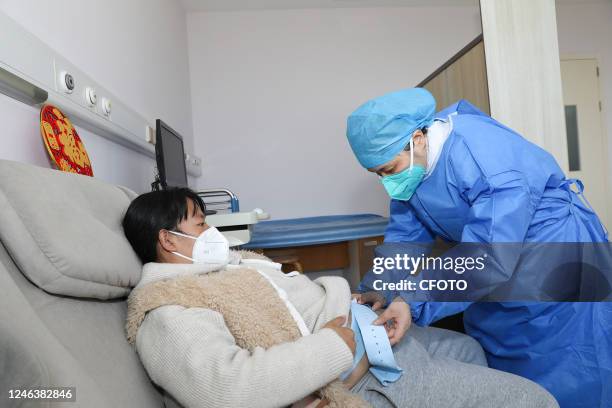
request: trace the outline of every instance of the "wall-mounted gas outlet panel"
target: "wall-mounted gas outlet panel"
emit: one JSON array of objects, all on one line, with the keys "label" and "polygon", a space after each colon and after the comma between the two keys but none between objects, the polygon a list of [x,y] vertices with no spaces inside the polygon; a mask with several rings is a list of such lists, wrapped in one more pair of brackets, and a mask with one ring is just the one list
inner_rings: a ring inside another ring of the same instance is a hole
[{"label": "wall-mounted gas outlet panel", "polygon": [[[28,82],[48,92],[47,102],[59,107],[77,124],[93,132],[151,157],[155,157],[154,142],[150,142],[150,129],[154,129],[154,124],[122,102],[104,87],[3,13],[0,14],[0,67]],[[194,162],[186,162],[188,173],[193,176],[201,175],[201,159]]]}]

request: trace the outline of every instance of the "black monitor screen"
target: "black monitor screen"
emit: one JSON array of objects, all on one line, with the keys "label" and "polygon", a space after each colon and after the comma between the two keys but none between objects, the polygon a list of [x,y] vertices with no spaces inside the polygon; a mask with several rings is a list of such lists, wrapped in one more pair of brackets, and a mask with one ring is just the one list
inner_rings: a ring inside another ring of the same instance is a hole
[{"label": "black monitor screen", "polygon": [[156,158],[160,181],[163,188],[172,187],[188,187],[184,150],[182,137],[175,131],[158,118],[156,124]]}]

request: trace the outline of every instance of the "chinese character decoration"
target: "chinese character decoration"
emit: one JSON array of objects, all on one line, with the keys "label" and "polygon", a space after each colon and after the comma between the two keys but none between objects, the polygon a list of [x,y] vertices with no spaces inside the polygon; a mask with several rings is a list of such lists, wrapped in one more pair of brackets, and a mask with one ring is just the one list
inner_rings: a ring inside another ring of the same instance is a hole
[{"label": "chinese character decoration", "polygon": [[93,172],[90,160],[82,141],[73,125],[69,120],[57,107],[50,105],[44,105],[41,110],[40,116],[41,130],[41,134],[50,157],[60,170],[89,176],[93,176]]}]

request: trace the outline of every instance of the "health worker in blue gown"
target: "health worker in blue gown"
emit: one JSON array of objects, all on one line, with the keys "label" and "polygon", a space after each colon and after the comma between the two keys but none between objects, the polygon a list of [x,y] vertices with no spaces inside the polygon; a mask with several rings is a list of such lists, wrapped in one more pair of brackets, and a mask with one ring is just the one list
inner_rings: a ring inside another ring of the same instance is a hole
[{"label": "health worker in blue gown", "polygon": [[[385,242],[415,243],[415,257],[422,254],[423,243],[431,243],[437,238],[457,243],[608,242],[607,232],[582,195],[582,182],[568,179],[550,154],[507,127],[483,113],[464,99],[437,113],[434,97],[426,89],[414,88],[391,93],[367,102],[352,113],[347,120],[347,136],[351,147],[360,164],[369,171],[377,174],[390,197],[390,219],[385,235]],[[412,322],[424,327],[444,317],[463,311],[466,332],[478,340],[484,349],[491,367],[524,376],[538,383],[551,392],[563,407],[612,407],[612,303],[600,302],[435,302],[411,301],[411,292],[385,293],[386,299],[378,301],[367,275],[360,287],[363,302],[377,303],[376,308],[389,304],[377,324],[390,320],[394,327],[389,332],[392,344],[397,343]],[[572,185],[580,190],[574,193]]]}]

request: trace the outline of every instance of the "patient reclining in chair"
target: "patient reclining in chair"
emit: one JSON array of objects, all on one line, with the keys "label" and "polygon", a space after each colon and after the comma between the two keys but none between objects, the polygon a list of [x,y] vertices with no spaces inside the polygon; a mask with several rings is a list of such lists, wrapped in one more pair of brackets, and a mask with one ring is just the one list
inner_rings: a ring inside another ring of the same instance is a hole
[{"label": "patient reclining in chair", "polygon": [[[256,253],[230,250],[223,235],[205,223],[205,208],[201,199],[191,189],[179,188],[142,194],[130,204],[123,221],[124,233],[144,264],[141,279],[128,298],[127,334],[151,379],[185,407],[241,407],[326,406],[330,407],[401,406],[415,403],[419,406],[443,406],[444,401],[456,404],[461,398],[456,395],[458,390],[466,393],[465,401],[472,406],[491,404],[498,406],[514,406],[507,397],[536,398],[537,404],[520,406],[552,407],[545,392],[526,380],[482,367],[486,363],[482,351],[476,342],[466,336],[437,329],[434,333],[415,329],[393,351],[406,374],[386,392],[368,371],[368,360],[364,354],[355,361],[356,342],[350,324],[351,294],[347,281],[339,277],[323,277],[313,280],[295,272],[285,275],[279,265]],[[434,343],[453,360],[441,362],[429,351]],[[487,383],[496,378],[498,382],[487,388]]]}]

